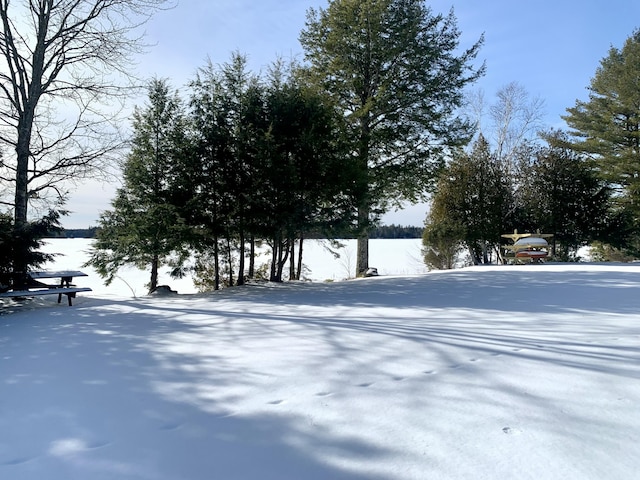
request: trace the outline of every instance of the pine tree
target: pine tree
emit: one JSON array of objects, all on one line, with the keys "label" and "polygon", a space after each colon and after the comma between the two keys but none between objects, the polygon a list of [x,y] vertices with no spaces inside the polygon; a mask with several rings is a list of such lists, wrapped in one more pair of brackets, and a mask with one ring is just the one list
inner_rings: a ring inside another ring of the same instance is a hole
[{"label": "pine tree", "polygon": [[574,107],[567,109],[568,114],[563,117],[570,128],[571,141],[555,144],[568,146],[578,153],[585,153],[596,160],[598,173],[617,191],[615,196],[620,203],[621,208],[630,214],[636,229],[636,237],[640,236],[640,108],[640,30],[636,30],[625,42],[622,48],[611,47],[607,56],[601,60],[600,65],[590,83],[588,101],[577,101]]},{"label": "pine tree", "polygon": [[177,94],[171,94],[168,81],[155,79],[148,85],[148,103],[144,108],[135,110],[133,118],[133,129],[132,148],[126,160],[123,173],[124,185],[117,192],[112,204],[112,210],[104,212],[101,216],[96,241],[92,249],[88,265],[92,265],[108,284],[114,279],[118,269],[124,265],[131,264],[141,268],[150,268],[149,292],[157,287],[159,266],[171,264],[174,254],[180,250],[184,236],[184,223],[173,200],[173,190],[176,179],[176,166],[185,149],[185,125],[181,102]]},{"label": "pine tree", "polygon": [[462,101],[463,88],[478,77],[483,68],[475,71],[471,65],[483,40],[466,50],[459,50],[459,33],[454,15],[433,15],[421,0],[337,0],[330,2],[326,10],[309,9],[306,25],[300,37],[309,67],[309,79],[329,94],[349,126],[350,157],[345,158],[345,163],[353,163],[358,172],[356,191],[359,236],[358,240],[357,273],[362,275],[368,266],[368,233],[377,215],[405,200],[422,200],[443,161],[443,152],[447,147],[464,143],[470,138],[471,130],[455,113]]}]

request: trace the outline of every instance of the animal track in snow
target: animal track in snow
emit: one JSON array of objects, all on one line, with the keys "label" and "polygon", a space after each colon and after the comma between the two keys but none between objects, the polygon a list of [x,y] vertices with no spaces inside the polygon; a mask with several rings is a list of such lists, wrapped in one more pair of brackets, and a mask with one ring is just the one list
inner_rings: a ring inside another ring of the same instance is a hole
[{"label": "animal track in snow", "polygon": [[521,430],[517,428],[507,427],[503,427],[505,428],[502,428],[503,433],[507,434],[508,435],[518,435],[522,433],[522,430]]},{"label": "animal track in snow", "polygon": [[322,391],[324,392],[319,392],[315,394],[315,396],[322,397],[324,397],[332,395],[332,392],[326,392]]},{"label": "animal track in snow", "polygon": [[369,383],[362,383],[357,385],[360,387],[366,388],[371,386],[375,383],[373,382],[371,382]]},{"label": "animal track in snow", "polygon": [[[269,405],[279,405],[285,402],[283,401],[285,400],[276,400],[268,402]],[[318,395],[317,393],[316,395]]]}]

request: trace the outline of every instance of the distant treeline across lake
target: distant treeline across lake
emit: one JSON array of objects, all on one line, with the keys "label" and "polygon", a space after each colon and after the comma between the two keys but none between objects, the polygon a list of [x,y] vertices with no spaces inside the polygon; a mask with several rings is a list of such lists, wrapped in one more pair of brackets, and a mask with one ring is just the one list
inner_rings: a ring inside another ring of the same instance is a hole
[{"label": "distant treeline across lake", "polygon": [[[403,226],[392,224],[376,227],[370,234],[370,239],[399,239],[422,238],[423,227]],[[98,227],[90,227],[85,229],[64,229],[61,231],[50,234],[47,238],[95,238]],[[306,238],[320,238],[322,237],[311,234]]]}]

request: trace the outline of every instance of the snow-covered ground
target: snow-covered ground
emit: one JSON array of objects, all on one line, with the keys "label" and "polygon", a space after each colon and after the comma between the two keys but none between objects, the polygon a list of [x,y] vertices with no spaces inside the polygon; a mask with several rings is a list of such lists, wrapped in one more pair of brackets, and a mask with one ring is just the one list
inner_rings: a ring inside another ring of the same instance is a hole
[{"label": "snow-covered ground", "polygon": [[546,479],[617,480],[638,478],[640,455],[640,265],[550,264],[529,266],[475,267],[446,272],[381,277],[348,281],[253,285],[206,294],[132,298],[131,293],[101,290],[79,295],[72,308],[46,296],[3,311],[0,320],[0,479],[12,480],[156,479],[160,480],[307,479],[330,480]]},{"label": "snow-covered ground", "polygon": [[[150,272],[143,272],[133,267],[123,267],[110,286],[106,287],[93,269],[81,266],[88,258],[88,253],[92,241],[88,239],[50,239],[42,250],[59,255],[54,263],[44,267],[51,269],[61,269],[82,270],[89,274],[88,278],[78,279],[78,286],[90,286],[98,296],[140,296],[148,293],[145,285],[149,282]],[[341,240],[339,249],[332,247],[329,242],[320,240],[305,240],[303,253],[304,275],[310,281],[338,281],[354,277],[356,264],[356,240]],[[421,239],[399,239],[391,240],[377,239],[370,241],[370,266],[376,267],[381,275],[402,275],[428,272],[421,258]],[[167,274],[171,269],[163,268],[160,273],[159,283],[168,285],[179,293],[197,293],[191,278],[173,279]],[[268,252],[258,257],[257,264],[269,261]]]}]

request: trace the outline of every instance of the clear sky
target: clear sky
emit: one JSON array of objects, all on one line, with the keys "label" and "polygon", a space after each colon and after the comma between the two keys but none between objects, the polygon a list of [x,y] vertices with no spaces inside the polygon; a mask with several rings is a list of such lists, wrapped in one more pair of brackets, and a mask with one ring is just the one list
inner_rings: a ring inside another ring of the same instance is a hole
[{"label": "clear sky", "polygon": [[[620,47],[636,28],[640,27],[640,2],[625,0],[543,0],[531,1],[509,0],[437,0],[427,2],[434,13],[447,13],[453,7],[461,34],[461,47],[469,47],[484,33],[485,43],[479,54],[478,63],[485,61],[487,66],[486,74],[476,85],[484,91],[486,100],[490,102],[501,87],[514,81],[522,85],[531,96],[543,99],[546,106],[545,124],[550,127],[564,127],[560,116],[579,99],[587,99],[586,89],[600,62],[611,46]],[[209,57],[214,64],[226,62],[234,50],[247,54],[252,69],[258,73],[279,56],[303,58],[298,36],[304,26],[307,8],[327,7],[327,0],[180,0],[174,8],[157,14],[146,27],[147,39],[152,45],[147,54],[139,59],[139,74],[167,78],[175,88],[182,88]],[[110,207],[109,203],[117,185],[99,185],[89,183],[80,187],[67,206],[75,213],[65,219],[64,225],[70,228],[80,228],[96,224],[100,212]],[[426,209],[424,204],[386,215],[384,222],[406,225],[423,225]]]}]

